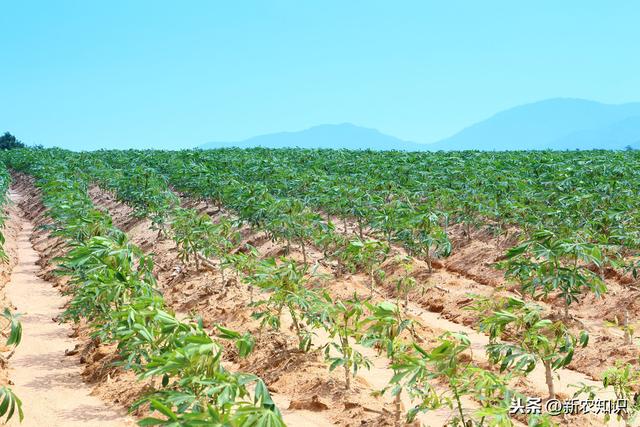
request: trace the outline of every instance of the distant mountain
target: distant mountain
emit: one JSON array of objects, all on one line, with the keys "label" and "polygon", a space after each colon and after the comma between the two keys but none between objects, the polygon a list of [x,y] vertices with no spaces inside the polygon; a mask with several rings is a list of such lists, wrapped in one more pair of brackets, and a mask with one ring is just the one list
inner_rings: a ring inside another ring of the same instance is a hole
[{"label": "distant mountain", "polygon": [[246,148],[259,146],[269,148],[299,147],[304,148],[327,148],[361,150],[367,149],[376,150],[430,151],[445,150],[533,150],[548,149],[563,150],[586,149],[623,149],[628,146],[640,149],[640,103],[612,105],[579,99],[555,98],[519,106],[500,112],[489,118],[468,127],[450,137],[431,144],[423,144],[402,140],[369,128],[360,127],[349,123],[320,125],[302,131],[274,133],[236,142],[213,142],[202,145],[201,148],[241,147]]},{"label": "distant mountain", "polygon": [[424,150],[425,145],[402,140],[382,133],[374,129],[366,128],[347,123],[340,124],[326,124],[312,127],[305,130],[293,132],[281,132],[253,137],[243,141],[233,142],[210,142],[199,147],[205,149],[231,147],[247,148],[251,147],[280,148],[290,147],[309,148],[326,148],[360,150],[368,149],[375,150],[393,150],[416,151]]},{"label": "distant mountain", "polygon": [[555,141],[553,145],[554,149],[567,149],[572,150],[577,148],[584,149],[595,149],[599,148],[620,149],[629,146],[636,148],[640,148],[640,116],[632,116],[604,127],[590,130],[577,131],[563,137]]},{"label": "distant mountain", "polygon": [[452,136],[435,143],[425,145],[430,150],[505,150],[548,149],[565,150],[598,148],[605,149],[622,149],[626,146],[640,147],[640,103],[634,103],[611,105],[579,99],[557,98],[524,105],[503,111],[490,118],[466,128]]}]

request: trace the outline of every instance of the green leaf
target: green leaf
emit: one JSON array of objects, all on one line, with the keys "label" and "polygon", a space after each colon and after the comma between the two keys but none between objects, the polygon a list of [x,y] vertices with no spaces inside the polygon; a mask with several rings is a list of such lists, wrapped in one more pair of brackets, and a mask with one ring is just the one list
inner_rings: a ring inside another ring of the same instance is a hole
[{"label": "green leaf", "polygon": [[174,421],[177,421],[178,419],[177,415],[167,406],[159,401],[155,399],[150,399],[151,408],[158,411],[159,412],[166,416],[170,419]]}]

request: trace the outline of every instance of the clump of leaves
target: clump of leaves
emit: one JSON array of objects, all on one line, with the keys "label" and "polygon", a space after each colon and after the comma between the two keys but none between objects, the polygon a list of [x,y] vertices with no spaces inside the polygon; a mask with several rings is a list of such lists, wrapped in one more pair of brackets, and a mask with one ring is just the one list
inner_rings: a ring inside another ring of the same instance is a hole
[{"label": "clump of leaves", "polygon": [[22,403],[20,399],[15,395],[11,389],[3,385],[0,389],[0,417],[6,417],[4,422],[8,422],[14,415],[17,410],[20,422],[24,419],[24,414],[22,408]]},{"label": "clump of leaves", "polygon": [[[17,410],[20,422],[24,417],[21,400],[17,397],[9,387],[3,386],[0,389],[0,417],[6,417],[5,420],[7,422],[12,418]],[[13,348],[11,352],[5,359],[9,359],[14,353],[16,346],[20,344],[22,336],[22,325],[18,319],[20,315],[12,313],[8,308],[5,308],[1,316],[9,321],[5,329],[2,333],[7,337],[6,345]]]},{"label": "clump of leaves", "polygon": [[[404,318],[399,306],[386,301],[374,305],[370,303],[366,303],[371,315],[366,319],[367,327],[363,341],[364,345],[372,346],[377,349],[380,353],[384,353],[391,363],[391,366],[394,371],[394,378],[398,374],[397,365],[399,357],[406,349],[408,345],[402,338],[403,332],[412,327],[412,320]],[[402,386],[397,383],[392,387],[391,393],[395,399],[395,417],[397,426],[401,424],[402,409],[401,408],[401,398]]]},{"label": "clump of leaves", "polygon": [[[626,407],[622,408],[616,415],[617,422],[623,421],[626,426],[630,426],[637,425],[638,416],[640,413],[640,369],[636,366],[620,361],[616,361],[615,365],[605,370],[602,375],[602,386],[594,385],[589,385],[582,383],[573,386],[578,388],[573,397],[586,395],[588,399],[594,400],[598,391],[606,391],[607,388],[612,388],[617,401],[626,403]],[[605,416],[605,423],[611,419],[611,414],[607,413]]]},{"label": "clump of leaves", "polygon": [[[507,387],[508,378],[474,366],[465,352],[469,349],[470,342],[466,334],[446,333],[439,337],[439,344],[429,352],[415,343],[406,351],[398,355],[397,361],[393,368],[396,373],[391,381],[405,389],[418,403],[407,412],[407,422],[412,422],[420,412],[438,409],[444,405],[456,411],[449,424],[453,426],[512,426],[513,424],[509,416],[509,410],[514,393]],[[476,410],[468,410],[463,403],[465,397],[475,398],[482,405]],[[437,389],[432,384],[443,380],[447,385],[446,389]]]},{"label": "clump of leaves", "polygon": [[311,308],[319,298],[316,293],[306,288],[307,280],[306,276],[307,266],[299,266],[295,261],[284,258],[279,263],[274,259],[269,259],[261,262],[252,280],[255,285],[270,293],[268,298],[256,301],[252,304],[256,309],[251,316],[261,321],[261,326],[269,325],[276,330],[280,329],[283,310],[287,310],[290,315],[298,341],[298,345],[301,350],[306,351],[310,350],[312,334],[305,324],[305,318],[312,317]]},{"label": "clump of leaves", "polygon": [[499,364],[501,372],[512,370],[528,373],[533,370],[538,362],[542,363],[545,369],[546,381],[550,398],[556,397],[553,379],[553,371],[566,366],[571,362],[576,346],[585,347],[588,343],[588,334],[583,330],[578,337],[571,334],[566,325],[560,321],[553,321],[542,317],[542,308],[537,304],[525,302],[521,299],[510,297],[504,306],[483,319],[480,323],[480,329],[489,334],[490,344],[485,348],[492,362]]},{"label": "clump of leaves", "polygon": [[367,357],[355,349],[353,344],[361,340],[363,336],[365,320],[364,315],[364,305],[356,295],[347,300],[332,300],[329,295],[325,292],[323,308],[319,315],[321,324],[328,333],[330,341],[324,345],[324,352],[325,360],[329,362],[331,371],[340,366],[344,369],[345,386],[348,391],[351,387],[351,377],[356,375],[360,367],[370,368],[371,364]]},{"label": "clump of leaves", "polygon": [[341,263],[353,272],[360,268],[365,269],[369,277],[369,282],[370,292],[372,295],[375,285],[376,277],[380,278],[384,276],[384,272],[380,267],[389,254],[390,249],[389,245],[377,240],[371,239],[364,240],[356,239],[351,241],[339,252],[338,257]]},{"label": "clump of leaves", "polygon": [[555,291],[559,292],[564,302],[564,317],[569,318],[569,305],[579,301],[579,297],[584,290],[590,290],[598,297],[607,291],[605,283],[599,275],[587,268],[590,263],[600,267],[602,260],[602,253],[598,245],[579,240],[576,236],[573,240],[560,238],[554,233],[548,230],[543,230],[533,233],[532,237],[519,245],[508,250],[506,254],[506,260],[499,265],[507,270],[504,276],[514,278],[520,283],[523,293],[528,293],[535,297],[546,296]]},{"label": "clump of leaves", "polygon": [[408,299],[411,292],[417,285],[417,281],[411,274],[413,270],[413,263],[410,257],[401,256],[397,257],[399,261],[400,273],[396,279],[395,282],[398,299],[402,298],[404,302],[404,310],[408,311]]},{"label": "clump of leaves", "polygon": [[[2,332],[3,335],[7,337],[6,345],[9,347],[14,347],[14,348],[20,344],[22,336],[22,325],[19,320],[20,314],[12,313],[6,306],[1,315],[3,317],[9,322]],[[6,357],[8,358],[12,356]]]}]

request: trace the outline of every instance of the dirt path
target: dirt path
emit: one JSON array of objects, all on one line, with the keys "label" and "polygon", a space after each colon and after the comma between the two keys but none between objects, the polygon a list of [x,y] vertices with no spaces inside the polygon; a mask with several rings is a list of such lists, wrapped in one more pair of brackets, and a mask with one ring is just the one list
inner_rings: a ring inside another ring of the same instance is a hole
[{"label": "dirt path", "polygon": [[[60,314],[64,299],[51,284],[38,278],[36,274],[39,269],[36,263],[39,257],[33,249],[29,240],[34,226],[23,218],[21,231],[18,236],[17,247],[18,262],[13,271],[6,289],[7,298],[17,307],[17,312],[22,313],[23,335],[22,340],[10,362],[9,378],[16,384],[12,388],[22,401],[25,418],[21,425],[16,417],[8,424],[15,426],[45,426],[54,427],[93,426],[98,427],[133,426],[134,422],[122,412],[109,407],[97,397],[90,395],[92,389],[82,381],[80,366],[76,357],[66,357],[64,353],[66,349],[74,349],[75,341],[67,336],[72,332],[68,325],[57,323],[51,320]],[[13,192],[10,197],[16,202],[20,197]]]}]

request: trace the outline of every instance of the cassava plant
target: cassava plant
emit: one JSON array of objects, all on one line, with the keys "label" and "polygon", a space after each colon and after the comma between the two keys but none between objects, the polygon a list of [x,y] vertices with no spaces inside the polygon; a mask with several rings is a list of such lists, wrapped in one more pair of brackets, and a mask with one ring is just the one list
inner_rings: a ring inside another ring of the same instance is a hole
[{"label": "cassava plant", "polygon": [[602,255],[598,246],[584,241],[559,238],[554,232],[544,230],[533,233],[532,237],[519,245],[508,250],[506,254],[506,260],[500,264],[506,271],[505,275],[509,278],[515,278],[521,285],[522,291],[535,297],[546,296],[553,292],[558,292],[563,301],[565,319],[569,318],[569,305],[578,302],[583,291],[588,290],[599,296],[606,292],[606,285],[599,275],[588,268],[588,264],[601,265]]},{"label": "cassava plant", "polygon": [[368,358],[354,348],[354,344],[360,341],[363,337],[365,320],[364,315],[365,306],[356,295],[346,300],[334,300],[325,292],[323,296],[324,303],[320,315],[320,320],[323,327],[327,332],[330,340],[324,346],[324,359],[330,363],[329,367],[330,371],[342,366],[344,373],[346,390],[351,390],[351,378],[356,376],[359,369],[363,367],[369,369],[371,364]]},{"label": "cassava plant", "polygon": [[[366,318],[366,331],[362,340],[364,345],[373,346],[378,352],[383,354],[389,359],[391,366],[394,371],[394,377],[399,373],[395,368],[399,361],[399,355],[404,353],[409,345],[405,337],[403,340],[403,333],[410,330],[413,321],[403,316],[399,306],[386,301],[376,304],[366,303],[368,309],[371,314]],[[402,412],[401,401],[401,395],[402,389],[401,384],[392,384],[391,394],[395,398],[395,422],[397,426],[401,425]]]},{"label": "cassava plant", "polygon": [[432,261],[434,257],[446,257],[450,255],[451,251],[451,243],[444,228],[440,225],[441,217],[442,216],[424,206],[415,207],[408,205],[399,211],[400,217],[397,221],[402,230],[397,233],[398,238],[403,242],[412,255],[422,257],[427,263],[428,268],[430,273],[432,270]]},{"label": "cassava plant", "polygon": [[[626,426],[631,426],[637,424],[638,414],[640,414],[640,370],[636,367],[628,363],[618,362],[614,366],[607,369],[602,375],[603,388],[612,387],[618,402],[626,402],[627,407],[615,416],[618,421],[624,421]],[[611,416],[610,414],[605,414],[605,422],[608,422]]]},{"label": "cassava plant", "polygon": [[339,258],[343,264],[353,272],[360,268],[365,269],[369,278],[369,282],[370,294],[373,295],[376,279],[376,277],[381,277],[385,274],[380,267],[382,263],[387,257],[390,250],[388,245],[377,240],[371,239],[363,240],[356,239],[351,241],[339,254]]},{"label": "cassava plant", "polygon": [[[637,425],[638,416],[640,412],[640,369],[636,366],[617,360],[613,366],[606,369],[602,374],[602,386],[582,383],[571,385],[579,389],[574,393],[574,398],[584,396],[590,400],[595,400],[598,393],[601,392],[607,393],[612,390],[615,396],[617,404],[625,404],[618,407],[615,417],[618,422],[623,422],[625,427],[629,427]],[[606,413],[604,419],[607,424],[612,419],[612,413]]]},{"label": "cassava plant", "polygon": [[299,266],[295,261],[284,258],[278,263],[275,259],[264,260],[260,265],[253,279],[255,284],[264,290],[269,292],[269,298],[257,301],[252,304],[256,309],[251,316],[261,321],[261,327],[268,325],[278,331],[281,326],[283,311],[287,311],[291,318],[293,328],[298,339],[298,348],[306,352],[310,349],[312,334],[305,324],[305,318],[312,316],[311,309],[319,297],[312,291],[306,288],[307,280],[306,276],[307,266]]},{"label": "cassava plant", "polygon": [[228,266],[233,264],[231,251],[238,245],[240,238],[239,234],[237,230],[230,219],[223,215],[210,229],[209,239],[203,250],[204,257],[213,256],[217,259],[223,285],[226,286],[225,271]]},{"label": "cassava plant", "polygon": [[576,347],[585,347],[588,343],[588,334],[584,330],[577,337],[572,334],[564,323],[560,321],[555,322],[542,316],[542,308],[537,304],[525,302],[515,297],[507,298],[505,304],[480,322],[480,329],[489,334],[490,343],[485,347],[491,362],[499,365],[501,372],[512,370],[528,373],[534,369],[539,361],[543,364],[545,371],[545,378],[550,399],[556,396],[553,378],[554,371],[566,366],[571,362]]},{"label": "cassava plant", "polygon": [[22,325],[19,320],[20,314],[13,313],[6,306],[4,310],[0,315],[8,322],[4,329],[0,332],[6,339],[5,345],[11,349],[11,353],[5,357],[3,356],[4,361],[10,359],[14,353],[16,347],[20,344],[22,337]]},{"label": "cassava plant", "polygon": [[9,387],[5,386],[0,386],[0,418],[5,416],[5,422],[7,422],[15,415],[16,410],[21,423],[24,418],[24,414],[22,408],[22,402]]},{"label": "cassava plant", "polygon": [[180,208],[176,208],[173,212],[171,223],[171,231],[178,250],[178,258],[186,264],[193,262],[197,271],[200,269],[201,260],[200,255],[203,250],[213,246],[212,237],[214,233],[214,225],[208,215],[201,214],[194,209]]},{"label": "cassava plant", "polygon": [[413,271],[413,263],[411,257],[402,256],[398,256],[397,260],[399,264],[400,272],[395,280],[397,298],[398,304],[401,297],[402,298],[405,312],[408,312],[408,305],[409,295],[413,289],[417,287],[417,281],[411,274]]},{"label": "cassava plant", "polygon": [[[404,388],[417,403],[407,412],[406,422],[413,422],[419,413],[444,407],[449,407],[454,411],[447,425],[454,426],[468,426],[479,427],[484,426],[511,427],[514,423],[509,416],[509,410],[514,393],[507,387],[509,378],[497,375],[473,365],[470,357],[466,354],[471,342],[466,335],[448,332],[439,337],[439,344],[429,351],[415,343],[409,348],[397,356],[397,361],[393,368],[396,373],[391,381],[397,386]],[[481,404],[479,409],[466,407],[465,401],[470,398],[476,400]],[[447,389],[441,389],[433,385],[442,381],[447,385]]]},{"label": "cassava plant", "polygon": [[261,266],[259,257],[259,253],[256,248],[250,245],[245,245],[244,250],[229,255],[226,259],[235,271],[238,282],[244,281],[247,285],[250,293],[250,304],[253,304],[254,300],[254,289],[259,286],[255,283],[260,281],[265,276],[258,274]]}]

